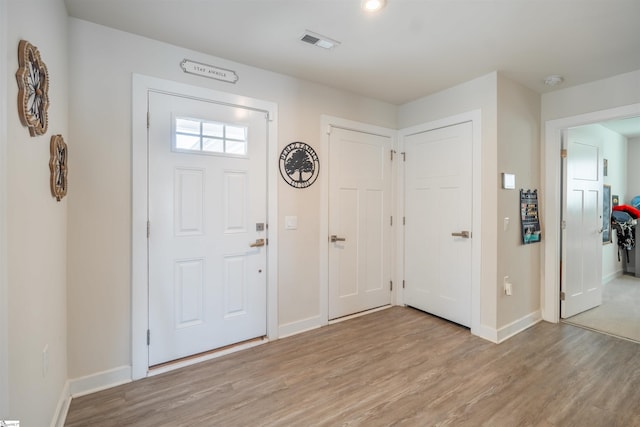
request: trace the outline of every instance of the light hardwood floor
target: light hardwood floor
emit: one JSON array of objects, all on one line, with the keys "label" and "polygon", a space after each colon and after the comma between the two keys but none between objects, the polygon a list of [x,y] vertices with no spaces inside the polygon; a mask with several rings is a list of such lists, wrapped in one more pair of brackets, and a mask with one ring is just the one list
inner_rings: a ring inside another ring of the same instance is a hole
[{"label": "light hardwood floor", "polygon": [[462,426],[640,426],[640,345],[565,324],[540,323],[499,345],[474,337],[466,329],[410,308],[395,307],[273,342],[192,366],[79,398],[73,399],[65,426],[426,426],[439,425]]}]

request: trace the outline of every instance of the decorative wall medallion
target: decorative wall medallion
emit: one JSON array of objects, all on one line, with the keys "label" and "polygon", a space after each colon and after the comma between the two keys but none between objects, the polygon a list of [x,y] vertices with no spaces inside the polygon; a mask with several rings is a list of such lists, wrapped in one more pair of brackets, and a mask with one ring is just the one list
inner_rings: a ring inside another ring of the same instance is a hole
[{"label": "decorative wall medallion", "polygon": [[311,146],[302,142],[294,142],[287,145],[281,152],[279,164],[282,177],[289,185],[295,188],[305,188],[311,186],[318,177],[320,164],[318,156]]},{"label": "decorative wall medallion", "polygon": [[49,106],[49,100],[48,91],[49,81],[47,68],[41,58],[37,48],[25,40],[21,40],[19,44],[18,53],[19,66],[16,75],[19,90],[18,95],[18,110],[21,121],[23,125],[28,127],[31,136],[43,135],[47,132],[48,123],[47,110]]},{"label": "decorative wall medallion", "polygon": [[54,135],[51,137],[50,150],[51,155],[49,164],[51,175],[50,182],[52,194],[59,202],[67,193],[67,175],[68,171],[67,166],[67,159],[68,155],[67,150],[67,146],[63,139],[62,135]]}]

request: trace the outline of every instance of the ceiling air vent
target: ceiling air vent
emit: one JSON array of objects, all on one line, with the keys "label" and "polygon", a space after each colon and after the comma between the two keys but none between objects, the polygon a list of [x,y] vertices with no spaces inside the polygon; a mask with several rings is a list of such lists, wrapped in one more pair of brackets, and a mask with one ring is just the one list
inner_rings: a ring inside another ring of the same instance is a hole
[{"label": "ceiling air vent", "polygon": [[307,30],[300,39],[302,41],[306,43],[314,45],[326,49],[330,49],[340,44],[340,42]]},{"label": "ceiling air vent", "polygon": [[309,34],[304,34],[304,36],[300,39],[304,42],[315,45],[320,39]]}]

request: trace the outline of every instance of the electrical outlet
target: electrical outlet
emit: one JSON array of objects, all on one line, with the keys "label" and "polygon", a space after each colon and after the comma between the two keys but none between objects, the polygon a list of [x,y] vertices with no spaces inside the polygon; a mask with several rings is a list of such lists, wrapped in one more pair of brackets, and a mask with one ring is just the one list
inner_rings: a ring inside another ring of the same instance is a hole
[{"label": "electrical outlet", "polygon": [[48,343],[44,348],[42,354],[42,373],[43,377],[46,377],[48,372],[49,362]]}]

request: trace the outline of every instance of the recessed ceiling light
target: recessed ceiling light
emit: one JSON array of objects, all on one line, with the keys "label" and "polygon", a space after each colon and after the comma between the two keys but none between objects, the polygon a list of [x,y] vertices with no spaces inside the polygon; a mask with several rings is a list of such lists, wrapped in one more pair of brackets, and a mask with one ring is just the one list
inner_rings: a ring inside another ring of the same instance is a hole
[{"label": "recessed ceiling light", "polygon": [[386,0],[362,0],[361,5],[362,9],[366,11],[372,12],[377,11],[383,8],[386,4]]},{"label": "recessed ceiling light", "polygon": [[544,84],[548,86],[553,87],[557,86],[563,83],[564,79],[562,76],[558,75],[548,75],[544,80]]}]

